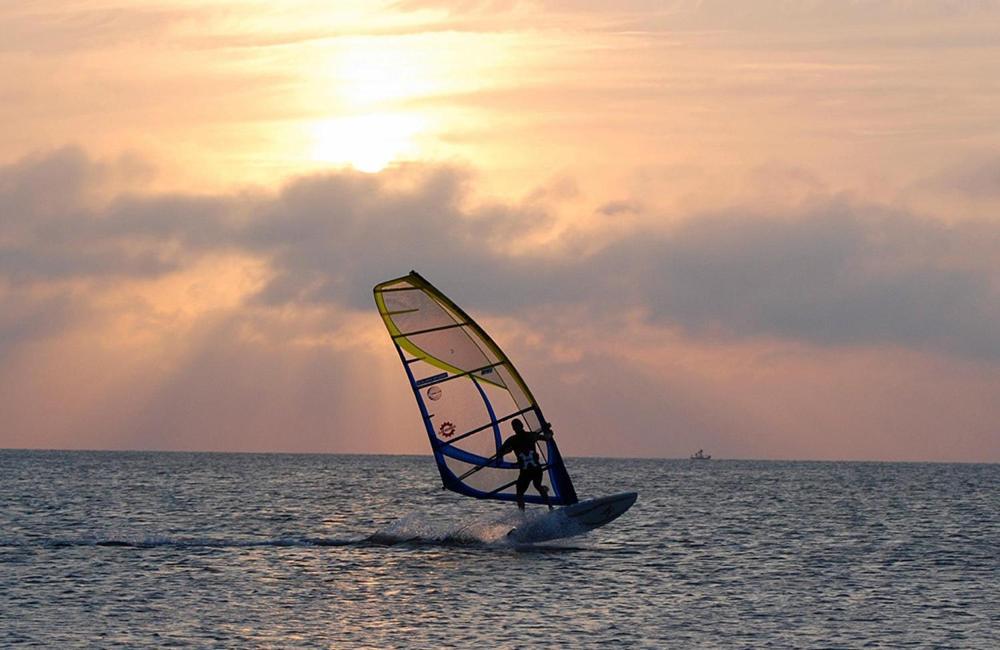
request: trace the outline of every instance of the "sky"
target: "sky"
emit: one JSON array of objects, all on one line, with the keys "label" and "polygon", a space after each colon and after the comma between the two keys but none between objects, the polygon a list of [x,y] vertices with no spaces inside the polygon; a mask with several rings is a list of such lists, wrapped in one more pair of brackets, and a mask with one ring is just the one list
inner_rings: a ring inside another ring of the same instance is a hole
[{"label": "sky", "polygon": [[331,2],[315,0],[28,0],[0,6],[0,448],[114,449],[428,454],[419,412],[370,294],[373,284],[417,270],[480,321],[514,361],[546,412],[565,456],[685,457],[699,448],[721,458],[1000,462],[1000,2],[989,0],[458,0]]}]

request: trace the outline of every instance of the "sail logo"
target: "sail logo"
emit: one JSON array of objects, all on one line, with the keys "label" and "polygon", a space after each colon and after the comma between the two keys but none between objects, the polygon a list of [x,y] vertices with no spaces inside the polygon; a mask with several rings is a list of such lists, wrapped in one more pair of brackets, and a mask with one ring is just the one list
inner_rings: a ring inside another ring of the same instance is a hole
[{"label": "sail logo", "polygon": [[442,437],[447,438],[451,437],[455,433],[456,429],[455,425],[449,421],[445,421],[440,425],[438,429],[439,433]]},{"label": "sail logo", "polygon": [[421,387],[425,385],[439,381],[448,377],[448,373],[444,372],[428,377],[419,380],[415,382],[416,387]]}]

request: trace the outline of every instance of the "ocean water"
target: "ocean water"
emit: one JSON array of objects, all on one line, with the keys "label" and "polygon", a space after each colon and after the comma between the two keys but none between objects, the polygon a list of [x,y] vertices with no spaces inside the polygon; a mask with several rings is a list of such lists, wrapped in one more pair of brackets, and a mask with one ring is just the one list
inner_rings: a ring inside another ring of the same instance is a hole
[{"label": "ocean water", "polygon": [[470,500],[442,490],[428,457],[0,451],[0,646],[89,647],[267,647],[428,648],[625,647],[629,648],[832,647],[1000,648],[1000,465],[568,459],[581,497],[638,489],[639,500],[629,513],[599,531],[554,543],[515,547],[501,535],[518,516],[513,505]]}]

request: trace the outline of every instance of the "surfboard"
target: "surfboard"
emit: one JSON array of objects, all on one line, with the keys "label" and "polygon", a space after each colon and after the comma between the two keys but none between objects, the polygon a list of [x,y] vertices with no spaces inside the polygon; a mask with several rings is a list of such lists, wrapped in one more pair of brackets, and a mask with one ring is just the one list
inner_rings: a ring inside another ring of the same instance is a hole
[{"label": "surfboard", "polygon": [[511,530],[507,536],[512,542],[529,544],[553,540],[582,534],[603,526],[624,514],[635,502],[638,496],[636,492],[627,492],[587,500],[565,507],[556,509]]}]

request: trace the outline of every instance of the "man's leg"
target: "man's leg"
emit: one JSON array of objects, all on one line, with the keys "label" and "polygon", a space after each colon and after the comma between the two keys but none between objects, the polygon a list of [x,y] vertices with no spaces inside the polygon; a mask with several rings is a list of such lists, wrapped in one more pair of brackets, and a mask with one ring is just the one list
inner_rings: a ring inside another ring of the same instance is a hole
[{"label": "man's leg", "polygon": [[520,510],[524,512],[525,508],[524,495],[531,481],[530,475],[522,470],[518,477],[516,485],[517,503]]},{"label": "man's leg", "polygon": [[550,511],[552,506],[549,500],[548,492],[548,488],[542,484],[542,475],[540,470],[533,476],[533,483],[536,489],[543,498],[544,502]]}]

